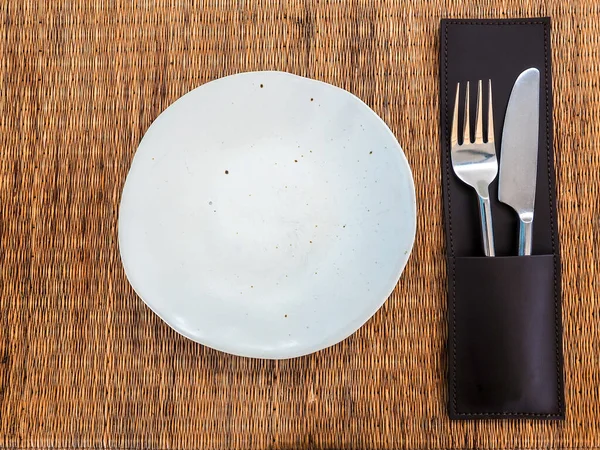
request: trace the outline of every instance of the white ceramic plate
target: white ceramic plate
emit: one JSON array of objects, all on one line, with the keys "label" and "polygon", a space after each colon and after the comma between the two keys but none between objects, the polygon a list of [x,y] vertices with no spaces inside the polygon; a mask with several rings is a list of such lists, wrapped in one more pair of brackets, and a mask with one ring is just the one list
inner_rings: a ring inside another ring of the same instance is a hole
[{"label": "white ceramic plate", "polygon": [[253,72],[230,76],[206,84],[181,97],[155,120],[139,145],[124,187],[119,216],[119,244],[124,268],[131,285],[147,305],[169,325],[188,338],[221,351],[243,356],[280,359],[300,356],[331,346],[353,333],[377,311],[395,287],[412,249],[416,226],[415,194],[411,171],[399,144],[384,122],[357,97],[332,85],[280,72]]}]

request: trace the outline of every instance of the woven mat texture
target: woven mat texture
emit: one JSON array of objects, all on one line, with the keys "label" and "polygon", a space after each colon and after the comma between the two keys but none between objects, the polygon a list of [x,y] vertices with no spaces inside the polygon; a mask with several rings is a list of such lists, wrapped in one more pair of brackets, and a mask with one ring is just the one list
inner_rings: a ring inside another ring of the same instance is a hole
[{"label": "woven mat texture", "polygon": [[[600,286],[597,273],[600,231],[600,7],[595,0],[570,1],[555,0],[285,1],[88,0],[76,1],[0,0],[0,448],[213,449],[464,449],[600,448]],[[146,129],[162,110],[183,94],[208,81],[239,71],[283,70],[329,82],[358,95],[387,122],[405,150],[413,170],[418,200],[418,230],[414,252],[394,294],[374,318],[349,339],[318,354],[288,361],[262,361],[229,356],[188,341],[170,329],[143,304],[126,281],[117,249],[117,216],[120,194],[132,157]],[[439,22],[441,17],[523,17],[552,16],[555,151],[563,274],[563,307],[567,418],[565,422],[513,421],[449,422],[446,411],[446,277],[439,155]]]}]

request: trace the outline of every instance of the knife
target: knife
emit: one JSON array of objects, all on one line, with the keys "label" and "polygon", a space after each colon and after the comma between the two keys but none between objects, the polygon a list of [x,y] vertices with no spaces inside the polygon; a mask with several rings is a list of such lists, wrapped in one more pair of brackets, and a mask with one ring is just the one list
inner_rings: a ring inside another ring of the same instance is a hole
[{"label": "knife", "polygon": [[532,246],[532,233],[537,172],[539,116],[539,101],[540,79],[539,69],[531,68],[521,73],[517,79],[512,89],[504,122],[501,145],[499,176],[499,188],[498,197],[500,201],[512,207],[517,213],[520,219],[518,255],[530,255]]}]

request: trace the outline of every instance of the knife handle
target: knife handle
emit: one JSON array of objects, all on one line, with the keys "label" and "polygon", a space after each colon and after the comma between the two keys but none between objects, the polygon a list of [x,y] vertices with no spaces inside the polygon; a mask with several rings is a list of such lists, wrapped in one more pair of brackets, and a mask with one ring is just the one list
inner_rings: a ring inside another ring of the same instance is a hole
[{"label": "knife handle", "polygon": [[520,256],[531,255],[532,247],[532,221],[525,222],[520,218],[519,240],[518,255]]},{"label": "knife handle", "polygon": [[479,200],[479,208],[481,224],[484,254],[491,257],[495,256],[494,235],[493,236],[492,217],[491,207],[489,195],[485,197],[478,194]]}]

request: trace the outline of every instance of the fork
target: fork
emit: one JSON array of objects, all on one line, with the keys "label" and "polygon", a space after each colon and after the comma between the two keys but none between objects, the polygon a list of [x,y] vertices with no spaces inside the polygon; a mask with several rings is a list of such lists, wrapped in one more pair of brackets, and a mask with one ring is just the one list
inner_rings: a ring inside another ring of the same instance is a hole
[{"label": "fork", "polygon": [[487,138],[483,136],[482,99],[482,81],[478,80],[478,85],[474,141],[471,141],[471,135],[469,115],[469,82],[466,83],[465,106],[465,115],[462,144],[458,143],[458,125],[460,82],[457,86],[452,124],[451,139],[451,159],[453,169],[458,178],[475,190],[478,196],[484,252],[486,256],[495,256],[491,208],[489,192],[489,186],[498,174],[498,163],[495,149],[492,104],[492,91],[491,80],[489,80],[488,122]]}]

